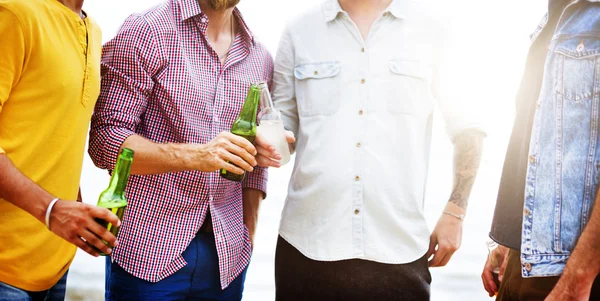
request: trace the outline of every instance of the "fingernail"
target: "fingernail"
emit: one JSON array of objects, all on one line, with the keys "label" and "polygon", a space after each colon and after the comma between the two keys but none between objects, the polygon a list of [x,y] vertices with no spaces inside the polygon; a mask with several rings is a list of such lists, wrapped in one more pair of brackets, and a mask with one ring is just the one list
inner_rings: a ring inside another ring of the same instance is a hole
[{"label": "fingernail", "polygon": [[107,254],[111,254],[112,253],[112,249],[108,248],[110,249],[107,249]]},{"label": "fingernail", "polygon": [[119,220],[117,224],[117,227],[120,227],[121,225],[121,221]]},{"label": "fingernail", "polygon": [[119,243],[117,242],[119,241],[115,241],[114,245],[112,246],[117,247]]}]

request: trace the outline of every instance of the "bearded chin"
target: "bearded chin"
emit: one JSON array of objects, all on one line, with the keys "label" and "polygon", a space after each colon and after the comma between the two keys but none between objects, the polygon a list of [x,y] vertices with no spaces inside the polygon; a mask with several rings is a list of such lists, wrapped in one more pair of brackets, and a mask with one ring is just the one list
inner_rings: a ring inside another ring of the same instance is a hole
[{"label": "bearded chin", "polygon": [[211,8],[215,10],[222,10],[234,7],[235,6],[241,1],[239,0],[209,0],[207,1]]}]

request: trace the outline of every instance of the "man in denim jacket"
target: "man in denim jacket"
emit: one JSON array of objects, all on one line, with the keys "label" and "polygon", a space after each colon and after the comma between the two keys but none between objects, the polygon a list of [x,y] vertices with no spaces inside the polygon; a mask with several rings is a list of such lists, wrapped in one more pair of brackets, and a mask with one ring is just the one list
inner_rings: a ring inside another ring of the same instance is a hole
[{"label": "man in denim jacket", "polygon": [[600,281],[597,277],[600,269],[600,201],[596,203],[600,164],[600,0],[550,0],[548,13],[534,34],[525,72],[517,100],[517,115],[505,163],[498,200],[490,237],[502,246],[492,257],[504,263],[500,272],[501,284],[499,290],[492,279],[493,261],[488,259],[482,275],[484,286],[491,296],[498,290],[498,300],[600,300]]}]

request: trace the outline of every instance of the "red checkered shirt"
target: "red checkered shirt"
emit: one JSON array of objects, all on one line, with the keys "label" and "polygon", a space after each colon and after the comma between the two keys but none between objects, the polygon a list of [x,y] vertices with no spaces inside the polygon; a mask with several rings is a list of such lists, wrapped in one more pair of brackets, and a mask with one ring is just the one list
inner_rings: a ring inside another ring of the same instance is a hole
[{"label": "red checkered shirt", "polygon": [[[127,137],[137,134],[157,143],[189,143],[206,144],[223,131],[229,131],[242,106],[251,83],[271,80],[273,65],[272,58],[265,48],[255,40],[237,9],[233,13],[241,25],[224,66],[220,64],[218,56],[208,42],[205,35],[209,20],[201,10],[197,0],[170,0],[144,13],[130,16],[115,37],[104,46],[102,61],[102,87],[92,120],[89,151],[92,159],[98,167],[110,170],[114,168],[119,149]],[[241,184],[222,179],[217,172],[209,173],[191,171],[153,175],[131,176],[126,192],[128,204],[118,238],[120,245],[114,249],[113,258],[123,269],[139,278],[152,282],[157,282],[171,275],[187,264],[181,255],[196,235],[210,210],[219,261],[221,287],[226,288],[248,265],[252,254],[248,231],[243,222],[242,188],[253,188],[266,192],[267,171],[257,167]]]}]

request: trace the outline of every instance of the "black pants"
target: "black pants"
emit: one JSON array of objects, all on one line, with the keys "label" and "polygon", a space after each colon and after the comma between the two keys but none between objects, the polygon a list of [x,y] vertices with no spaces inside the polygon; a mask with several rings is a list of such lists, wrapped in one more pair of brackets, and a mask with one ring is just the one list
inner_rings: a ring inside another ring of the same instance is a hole
[{"label": "black pants", "polygon": [[430,300],[430,292],[431,276],[429,272],[427,259],[424,257],[414,262],[406,264],[385,264],[357,259],[329,262],[311,260],[303,255],[280,236],[277,244],[275,264],[276,297],[277,301],[369,301],[401,301],[425,301]]}]

